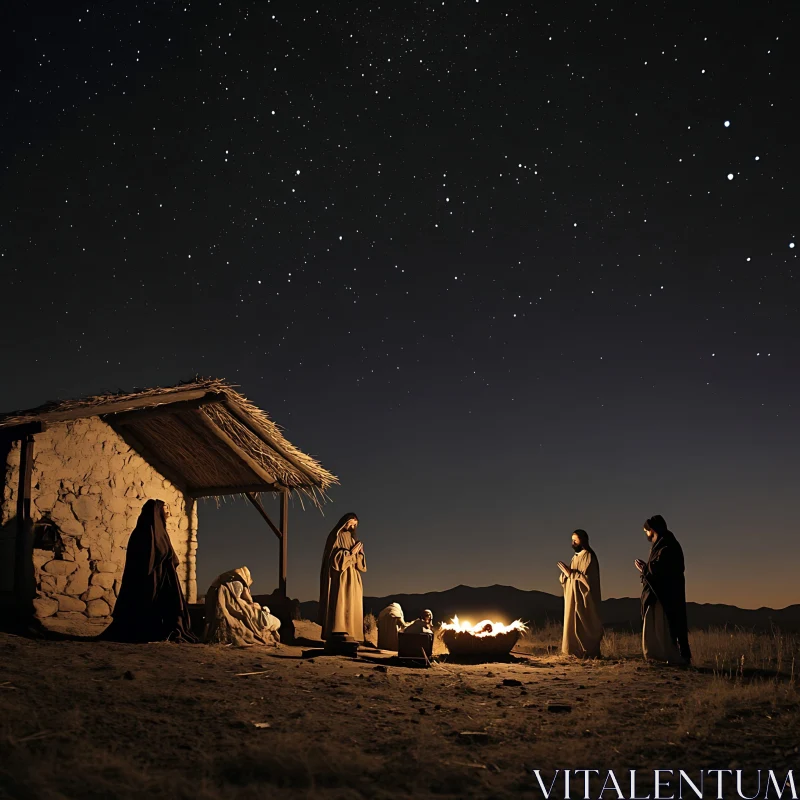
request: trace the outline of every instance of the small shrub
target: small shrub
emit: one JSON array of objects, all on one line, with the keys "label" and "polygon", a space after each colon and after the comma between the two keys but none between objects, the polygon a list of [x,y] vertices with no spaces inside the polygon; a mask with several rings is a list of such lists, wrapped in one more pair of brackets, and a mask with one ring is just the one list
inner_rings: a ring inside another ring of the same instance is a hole
[{"label": "small shrub", "polygon": [[373,613],[369,613],[364,616],[363,624],[364,622],[364,638],[375,643],[377,640],[377,620]]}]

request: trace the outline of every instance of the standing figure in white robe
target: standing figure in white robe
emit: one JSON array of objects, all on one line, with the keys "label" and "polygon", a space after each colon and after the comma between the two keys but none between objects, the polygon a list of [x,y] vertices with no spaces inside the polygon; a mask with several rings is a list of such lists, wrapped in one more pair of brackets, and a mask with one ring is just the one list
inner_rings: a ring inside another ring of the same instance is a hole
[{"label": "standing figure in white robe", "polygon": [[205,603],[205,612],[206,624],[204,641],[208,643],[234,644],[239,646],[259,644],[276,644],[280,642],[278,631],[280,627],[280,621],[270,613],[269,608],[261,606],[253,600],[249,588],[252,584],[252,578],[248,567],[241,567],[221,574],[213,581],[206,594]]},{"label": "standing figure in white robe", "polygon": [[647,563],[637,558],[634,563],[640,573],[643,587],[641,603],[643,620],[642,643],[644,659],[682,665],[691,663],[685,591],[685,563],[682,548],[661,515],[655,515],[645,521],[643,528],[651,547]]},{"label": "standing figure in white robe", "polygon": [[595,553],[589,546],[588,534],[584,530],[578,529],[572,535],[572,547],[575,552],[569,566],[562,562],[557,562],[561,572],[560,579],[564,592],[564,622],[562,642],[562,654],[583,658],[600,658],[600,642],[603,636],[603,626],[600,614],[601,594],[599,562]]},{"label": "standing figure in white robe", "polygon": [[382,650],[398,651],[398,633],[404,631],[409,623],[405,622],[401,606],[397,603],[392,603],[381,611],[378,616],[377,623],[378,634],[377,647]]},{"label": "standing figure in white robe", "polygon": [[343,517],[329,535],[322,561],[319,609],[319,622],[322,627],[322,638],[327,639],[333,632],[346,632],[358,642],[364,642],[363,607],[363,585],[361,573],[366,572],[366,566],[363,544],[355,538],[359,519],[351,512]]}]

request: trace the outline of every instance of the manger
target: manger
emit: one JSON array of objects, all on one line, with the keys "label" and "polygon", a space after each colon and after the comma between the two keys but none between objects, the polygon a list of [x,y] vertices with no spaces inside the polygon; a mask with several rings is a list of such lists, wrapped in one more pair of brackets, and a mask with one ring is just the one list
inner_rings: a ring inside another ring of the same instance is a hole
[{"label": "manger", "polygon": [[507,656],[516,644],[527,628],[521,620],[517,620],[508,625],[498,622],[493,622],[487,619],[473,625],[466,621],[460,621],[456,615],[452,621],[441,625],[442,640],[451,655],[461,656],[491,658]]}]

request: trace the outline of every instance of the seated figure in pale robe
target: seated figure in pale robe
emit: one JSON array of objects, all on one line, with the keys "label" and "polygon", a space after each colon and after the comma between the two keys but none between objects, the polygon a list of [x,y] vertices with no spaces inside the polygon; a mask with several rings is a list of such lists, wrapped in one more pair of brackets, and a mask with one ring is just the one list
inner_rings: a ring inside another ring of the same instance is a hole
[{"label": "seated figure in pale robe", "polygon": [[378,634],[377,647],[382,650],[398,651],[398,633],[404,631],[408,625],[404,620],[402,608],[398,603],[392,603],[381,611],[378,616],[377,623]]},{"label": "seated figure in pale robe", "polygon": [[418,618],[409,624],[403,632],[413,634],[419,634],[424,633],[433,634],[433,622],[432,613],[429,609],[425,609],[420,618]]},{"label": "seated figure in pale robe", "polygon": [[204,640],[208,643],[219,643],[239,645],[270,644],[274,645],[280,642],[278,631],[280,627],[280,621],[270,613],[269,608],[261,606],[253,600],[249,588],[253,582],[248,567],[241,567],[221,574],[212,583],[205,597],[205,612],[206,624]]},{"label": "seated figure in pale robe", "polygon": [[564,593],[564,622],[562,642],[562,654],[584,658],[599,658],[603,627],[600,614],[601,593],[599,563],[596,555],[589,545],[588,533],[579,528],[572,535],[572,547],[575,552],[568,567],[564,562],[557,562],[561,572],[560,579]]},{"label": "seated figure in pale robe", "polygon": [[346,632],[358,642],[364,642],[363,605],[363,584],[361,574],[367,571],[362,543],[355,537],[359,519],[353,512],[343,516],[329,534],[322,560],[320,581],[319,622],[322,628],[322,638],[327,639],[333,632]]},{"label": "seated figure in pale robe", "polygon": [[685,592],[685,564],[682,548],[661,515],[656,515],[645,521],[643,528],[651,547],[649,558],[646,563],[637,558],[635,565],[641,576],[643,586],[641,602],[643,621],[642,644],[644,659],[679,664],[691,663]]}]

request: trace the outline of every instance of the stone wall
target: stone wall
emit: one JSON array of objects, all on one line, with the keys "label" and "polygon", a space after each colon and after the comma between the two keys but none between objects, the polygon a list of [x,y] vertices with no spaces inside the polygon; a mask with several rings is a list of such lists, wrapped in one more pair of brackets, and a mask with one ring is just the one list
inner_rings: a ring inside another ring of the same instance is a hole
[{"label": "stone wall", "polygon": [[[36,615],[51,627],[65,627],[65,622],[107,625],[118,594],[125,561],[127,542],[146,499],[163,499],[170,507],[167,530],[180,562],[178,572],[190,603],[196,596],[197,503],[185,496],[124,442],[113,429],[97,417],[55,424],[35,436],[31,512],[37,533],[34,560],[37,594],[34,604]],[[20,450],[18,446],[9,453],[0,521],[16,516]]]}]

